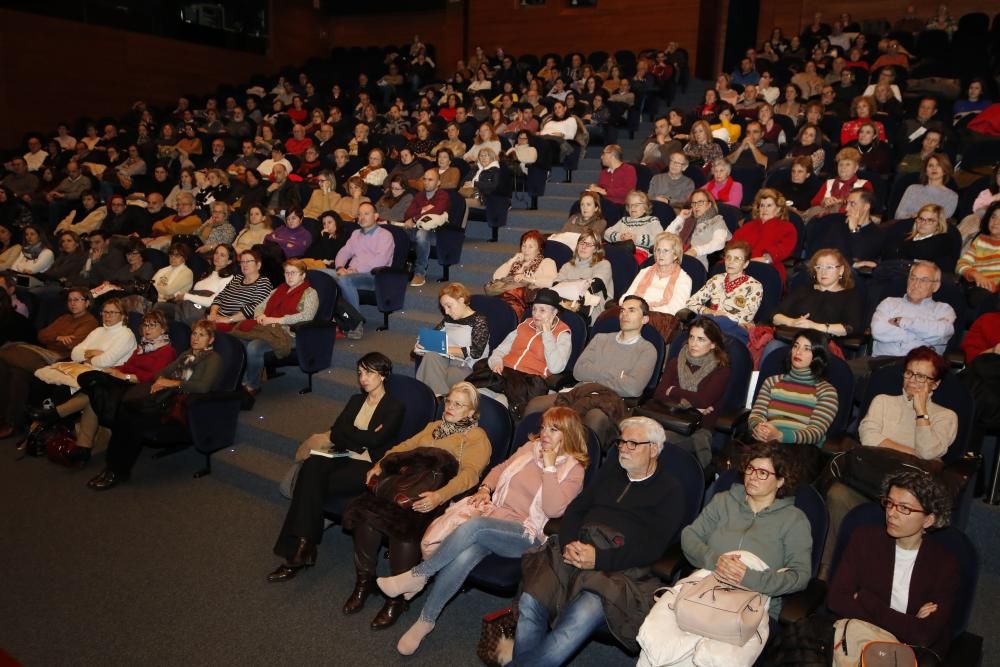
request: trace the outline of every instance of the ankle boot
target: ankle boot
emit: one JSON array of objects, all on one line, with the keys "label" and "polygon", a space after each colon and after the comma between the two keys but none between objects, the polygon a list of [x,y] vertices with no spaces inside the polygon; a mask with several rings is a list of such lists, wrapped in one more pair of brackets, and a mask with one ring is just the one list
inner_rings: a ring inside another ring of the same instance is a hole
[{"label": "ankle boot", "polygon": [[387,599],[383,606],[371,623],[372,630],[382,630],[391,627],[398,619],[409,607],[409,602],[401,597]]},{"label": "ankle boot", "polygon": [[367,599],[374,588],[374,577],[369,574],[358,571],[355,586],[353,591],[345,603],[342,610],[344,614],[351,615],[361,611]]},{"label": "ankle boot", "polygon": [[315,565],[317,554],[317,550],[316,545],[306,538],[300,538],[295,552],[291,558],[267,576],[267,580],[272,583],[284,582],[293,579],[301,569]]}]

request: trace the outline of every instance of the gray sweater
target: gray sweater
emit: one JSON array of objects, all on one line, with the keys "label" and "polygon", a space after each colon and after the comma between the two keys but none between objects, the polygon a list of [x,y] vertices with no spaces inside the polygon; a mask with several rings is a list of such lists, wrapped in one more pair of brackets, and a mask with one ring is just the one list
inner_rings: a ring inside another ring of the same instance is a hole
[{"label": "gray sweater", "polygon": [[805,589],[811,574],[811,556],[812,542],[810,524],[804,513],[794,506],[794,497],[776,499],[770,506],[757,513],[753,512],[748,503],[745,489],[742,484],[735,484],[727,491],[716,494],[693,523],[682,530],[681,538],[682,549],[689,562],[699,568],[714,569],[719,558],[724,553],[735,550],[749,551],[767,563],[769,569],[762,571],[747,570],[742,582],[746,588],[772,596],[769,615],[777,619],[781,606],[780,596]]},{"label": "gray sweater", "polygon": [[637,340],[626,344],[618,341],[619,332],[598,334],[587,344],[573,368],[573,375],[579,382],[595,382],[611,389],[624,398],[640,396],[652,376],[656,362],[656,350],[652,344],[640,336]]}]

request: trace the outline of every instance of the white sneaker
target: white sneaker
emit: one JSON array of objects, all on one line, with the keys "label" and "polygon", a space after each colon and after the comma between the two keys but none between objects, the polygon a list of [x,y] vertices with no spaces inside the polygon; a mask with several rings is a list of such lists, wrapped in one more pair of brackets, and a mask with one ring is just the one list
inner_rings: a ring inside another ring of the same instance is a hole
[{"label": "white sneaker", "polygon": [[413,276],[410,286],[416,287],[420,287],[426,285],[426,280],[424,276],[418,274]]}]

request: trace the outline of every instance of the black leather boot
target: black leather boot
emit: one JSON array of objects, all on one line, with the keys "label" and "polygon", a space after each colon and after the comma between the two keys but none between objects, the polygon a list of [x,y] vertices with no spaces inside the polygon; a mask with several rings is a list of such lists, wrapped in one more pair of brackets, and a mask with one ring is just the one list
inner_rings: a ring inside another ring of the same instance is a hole
[{"label": "black leather boot", "polygon": [[401,596],[387,599],[382,608],[371,622],[371,628],[374,630],[382,630],[390,627],[395,624],[398,619],[409,607],[409,603]]},{"label": "black leather boot", "polygon": [[317,546],[305,538],[300,538],[295,552],[291,558],[267,576],[267,580],[272,583],[288,581],[294,578],[301,569],[315,565],[317,554]]},{"label": "black leather boot", "polygon": [[355,614],[362,610],[367,599],[375,586],[375,578],[369,574],[358,571],[355,586],[353,591],[344,604],[343,609],[343,613],[349,615]]}]

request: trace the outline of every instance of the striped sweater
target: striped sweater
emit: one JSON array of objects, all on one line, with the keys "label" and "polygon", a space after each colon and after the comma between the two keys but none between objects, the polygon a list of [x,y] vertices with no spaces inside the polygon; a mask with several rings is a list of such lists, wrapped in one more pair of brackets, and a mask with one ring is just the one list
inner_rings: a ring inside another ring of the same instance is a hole
[{"label": "striped sweater", "polygon": [[1000,281],[1000,239],[993,239],[981,234],[974,239],[966,250],[961,256],[957,264],[955,272],[964,277],[968,271],[974,270],[991,282],[995,288]]},{"label": "striped sweater", "polygon": [[802,371],[794,369],[786,374],[767,377],[763,382],[754,403],[749,420],[751,429],[764,422],[769,422],[781,431],[781,441],[786,443],[822,445],[826,434],[838,410],[838,397],[835,388],[824,380],[817,381],[809,370]]}]

